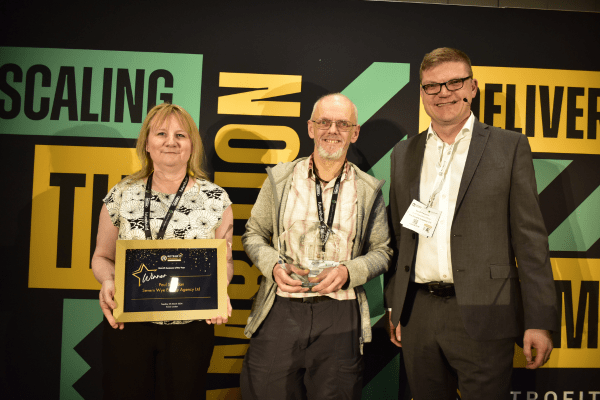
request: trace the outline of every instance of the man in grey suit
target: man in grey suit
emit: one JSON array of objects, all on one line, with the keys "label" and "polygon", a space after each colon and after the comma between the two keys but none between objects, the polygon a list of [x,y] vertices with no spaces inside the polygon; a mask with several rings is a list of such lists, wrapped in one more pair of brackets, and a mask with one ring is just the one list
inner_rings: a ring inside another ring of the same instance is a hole
[{"label": "man in grey suit", "polygon": [[[553,347],[550,332],[559,330],[556,296],[550,261],[547,235],[540,209],[530,147],[526,136],[486,125],[477,121],[469,107],[478,89],[468,56],[459,50],[441,47],[426,55],[420,68],[421,96],[424,107],[431,120],[428,130],[396,145],[391,156],[391,178],[390,207],[398,254],[396,270],[386,289],[391,342],[402,348],[410,387],[415,400],[455,399],[458,387],[462,399],[507,399],[509,395],[515,341],[522,339],[527,368],[534,369],[547,362]],[[538,351],[534,358],[532,347]]]}]

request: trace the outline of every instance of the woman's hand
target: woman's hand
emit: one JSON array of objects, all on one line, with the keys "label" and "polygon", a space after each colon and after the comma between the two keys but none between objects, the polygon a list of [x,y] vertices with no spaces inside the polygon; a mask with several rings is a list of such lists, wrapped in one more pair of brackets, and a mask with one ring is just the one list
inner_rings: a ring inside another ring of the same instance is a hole
[{"label": "woman's hand", "polygon": [[111,313],[117,307],[115,300],[114,302],[115,286],[114,281],[107,279],[102,283],[102,287],[99,293],[99,298],[100,306],[104,315],[112,328],[121,330],[124,329],[124,323],[118,323]]},{"label": "woman's hand", "polygon": [[99,300],[102,311],[109,323],[114,328],[124,329],[124,324],[116,321],[112,314],[112,310],[116,308],[116,304],[114,300],[115,291],[114,274],[115,269],[114,262],[116,250],[116,241],[118,237],[118,228],[112,224],[108,211],[107,206],[103,205],[101,210],[95,251],[91,261],[93,273],[95,277],[102,285],[99,295]]},{"label": "woman's hand", "polygon": [[[225,239],[227,246],[226,261],[227,259],[227,286],[233,277],[234,269],[232,250],[233,224],[233,214],[231,204],[224,210],[221,224],[215,231],[215,239]],[[231,317],[232,312],[232,308],[229,296],[227,294],[227,315],[224,317],[219,315],[210,319],[205,320],[207,324],[215,324],[220,325],[228,322],[228,318]]]},{"label": "woman's hand", "polygon": [[218,325],[223,324],[228,322],[228,318],[231,317],[232,313],[232,308],[229,296],[227,294],[227,316],[223,317],[219,315],[210,319],[205,320],[207,324],[214,324]]}]

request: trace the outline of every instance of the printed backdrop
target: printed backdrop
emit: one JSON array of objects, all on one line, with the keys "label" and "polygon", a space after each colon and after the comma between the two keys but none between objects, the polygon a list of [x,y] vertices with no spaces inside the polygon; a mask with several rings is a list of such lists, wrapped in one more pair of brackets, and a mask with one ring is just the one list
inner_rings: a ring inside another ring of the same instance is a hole
[{"label": "printed backdrop", "polygon": [[[2,183],[2,297],[3,301],[1,383],[6,398],[101,399],[101,314],[98,304],[98,287],[90,268],[102,198],[121,177],[138,169],[134,142],[148,108],[167,100],[185,107],[200,125],[211,175],[233,200],[235,275],[229,290],[234,309],[229,324],[215,328],[217,337],[208,386],[209,399],[239,399],[239,374],[248,343],[242,331],[261,276],[243,251],[240,238],[268,166],[311,154],[313,146],[305,129],[315,100],[325,93],[342,91],[358,105],[361,135],[348,158],[377,178],[389,180],[389,154],[394,144],[425,129],[429,121],[420,105],[418,68],[423,55],[436,47],[451,46],[470,54],[481,90],[472,107],[481,121],[528,135],[532,147],[540,200],[550,242],[551,256],[562,319],[562,331],[554,336],[555,349],[548,364],[536,371],[528,371],[520,348],[515,351],[512,399],[600,399],[600,353],[598,349],[600,260],[600,55],[596,49],[600,31],[600,14],[381,2],[300,0],[292,2],[219,2],[203,7],[200,2],[169,4],[151,1],[117,5],[80,3],[75,7],[46,2],[0,6],[0,126]],[[388,341],[382,328],[384,276],[367,283],[375,341],[365,346],[366,373],[363,399],[410,399],[401,352]]]}]

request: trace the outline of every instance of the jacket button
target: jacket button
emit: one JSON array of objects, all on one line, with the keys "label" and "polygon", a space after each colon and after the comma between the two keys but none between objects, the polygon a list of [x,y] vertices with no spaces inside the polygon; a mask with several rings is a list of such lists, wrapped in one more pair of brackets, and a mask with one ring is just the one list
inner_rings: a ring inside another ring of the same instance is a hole
[{"label": "jacket button", "polygon": [[410,271],[410,267],[408,265],[404,267],[405,271],[408,272]]},{"label": "jacket button", "polygon": [[413,232],[412,235],[412,236],[413,241],[416,237],[416,233]]}]

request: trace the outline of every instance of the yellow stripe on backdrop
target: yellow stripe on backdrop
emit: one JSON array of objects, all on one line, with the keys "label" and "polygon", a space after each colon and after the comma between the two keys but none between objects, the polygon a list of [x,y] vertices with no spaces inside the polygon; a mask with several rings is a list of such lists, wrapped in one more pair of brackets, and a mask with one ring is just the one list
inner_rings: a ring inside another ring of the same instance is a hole
[{"label": "yellow stripe on backdrop", "polygon": [[[584,154],[600,154],[600,72],[544,69],[491,67],[473,66],[473,73],[479,84],[479,120],[493,126],[527,133],[533,152]],[[419,132],[428,128],[430,121],[421,102],[419,116]]]},{"label": "yellow stripe on backdrop", "polygon": [[[73,146],[61,146],[35,145],[35,153],[32,198],[32,208],[29,273],[29,288],[83,289],[96,290],[101,288],[90,270],[90,248],[91,240],[95,239],[95,233],[91,234],[94,177],[98,175],[108,175],[108,188],[102,188],[103,194],[122,179],[122,175],[131,174],[141,168],[134,149]],[[72,227],[64,228],[71,232],[71,257],[67,257],[68,265],[59,265],[57,258],[58,249],[59,213],[61,209],[65,212],[73,212]],[[73,204],[61,204],[70,193],[74,193]],[[60,178],[61,182],[53,182],[52,176]]]},{"label": "yellow stripe on backdrop", "polygon": [[[600,259],[554,258],[551,261],[555,281],[562,294],[561,317],[560,348],[555,341],[555,346],[548,363],[541,368],[600,368],[600,350],[597,345],[598,341],[598,302],[599,298],[598,287],[600,279]],[[514,367],[524,368],[527,363],[520,347],[515,346]],[[577,319],[583,320],[583,324],[577,327]],[[585,297],[579,297],[583,287]],[[591,320],[596,326],[589,326]]]}]

